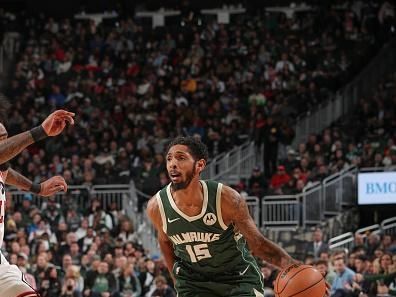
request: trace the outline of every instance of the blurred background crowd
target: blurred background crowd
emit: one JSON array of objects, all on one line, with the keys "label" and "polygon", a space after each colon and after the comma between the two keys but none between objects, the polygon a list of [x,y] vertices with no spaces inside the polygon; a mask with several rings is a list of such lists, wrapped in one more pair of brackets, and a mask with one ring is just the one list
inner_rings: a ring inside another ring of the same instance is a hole
[{"label": "blurred background crowd", "polygon": [[[12,14],[0,8],[1,28],[12,27],[20,34],[19,49],[10,80],[4,91],[12,106],[6,126],[10,136],[35,126],[55,108],[64,108],[76,112],[76,124],[60,136],[31,146],[13,161],[12,167],[37,183],[59,173],[71,185],[119,184],[133,181],[141,192],[152,195],[169,182],[163,152],[169,140],[176,135],[190,135],[202,139],[208,146],[211,158],[247,141],[254,141],[259,151],[264,147],[263,160],[258,160],[250,178],[232,186],[240,191],[260,198],[268,194],[296,194],[308,184],[321,181],[331,174],[352,166],[365,167],[388,167],[396,164],[396,76],[385,77],[373,95],[361,98],[355,112],[333,124],[319,134],[310,135],[307,141],[295,147],[291,146],[294,134],[290,124],[297,118],[319,105],[344,86],[370,61],[389,38],[388,29],[394,22],[394,3],[387,1],[338,1],[344,9],[333,9],[327,6],[289,18],[282,14],[270,14],[263,9],[234,17],[229,25],[220,24],[214,20],[204,21],[198,17],[184,18],[181,25],[152,29],[137,19],[118,10],[120,17],[110,22],[84,21],[41,14],[33,16],[25,12]],[[136,226],[115,203],[105,210],[99,199],[91,196],[88,209],[79,209],[71,199],[63,209],[52,197],[40,205],[34,204],[31,194],[26,194],[19,204],[8,198],[5,246],[10,262],[18,265],[26,274],[28,280],[42,296],[106,297],[175,296],[165,265],[159,255],[154,255],[142,246]],[[304,261],[317,267],[332,286],[332,296],[381,296],[396,295],[395,266],[395,236],[373,234],[363,238],[357,236],[351,251],[329,251],[321,230],[315,230]],[[268,263],[261,263],[268,296],[277,272]]]}]

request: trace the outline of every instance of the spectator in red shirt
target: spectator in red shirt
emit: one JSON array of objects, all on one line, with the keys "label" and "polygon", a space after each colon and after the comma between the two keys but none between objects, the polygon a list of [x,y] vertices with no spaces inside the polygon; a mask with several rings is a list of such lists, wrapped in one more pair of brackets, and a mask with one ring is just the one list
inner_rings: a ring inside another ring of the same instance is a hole
[{"label": "spectator in red shirt", "polygon": [[271,179],[271,188],[275,190],[279,189],[281,187],[286,184],[287,184],[291,177],[287,174],[286,170],[284,165],[279,165],[277,168],[277,173],[274,174]]}]

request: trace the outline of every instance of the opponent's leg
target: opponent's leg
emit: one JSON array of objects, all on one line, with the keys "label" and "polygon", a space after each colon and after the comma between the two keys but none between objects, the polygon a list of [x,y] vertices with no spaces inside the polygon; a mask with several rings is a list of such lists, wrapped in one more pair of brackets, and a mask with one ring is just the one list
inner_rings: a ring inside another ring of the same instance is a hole
[{"label": "opponent's leg", "polygon": [[5,271],[3,270],[0,276],[0,285],[1,297],[40,297],[39,295],[30,285],[25,279],[22,272],[14,265],[9,265]]}]

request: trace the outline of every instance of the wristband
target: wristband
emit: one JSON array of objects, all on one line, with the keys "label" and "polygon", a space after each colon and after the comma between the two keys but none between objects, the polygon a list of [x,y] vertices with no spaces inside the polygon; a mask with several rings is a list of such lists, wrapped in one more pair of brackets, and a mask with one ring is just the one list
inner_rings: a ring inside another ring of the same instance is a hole
[{"label": "wristband", "polygon": [[44,130],[44,128],[40,125],[30,130],[30,132],[34,141],[37,142],[47,137],[48,136]]},{"label": "wristband", "polygon": [[32,184],[29,190],[29,191],[36,194],[39,194],[41,190],[41,184],[33,183]]},{"label": "wristband", "polygon": [[8,170],[10,166],[9,162],[5,162],[7,163],[0,164],[0,171],[6,171]]}]

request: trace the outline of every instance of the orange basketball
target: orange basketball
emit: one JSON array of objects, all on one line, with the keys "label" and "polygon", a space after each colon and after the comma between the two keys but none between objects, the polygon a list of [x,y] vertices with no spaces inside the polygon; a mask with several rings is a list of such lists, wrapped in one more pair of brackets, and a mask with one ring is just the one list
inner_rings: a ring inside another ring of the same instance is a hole
[{"label": "orange basketball", "polygon": [[326,283],[323,277],[319,271],[309,265],[299,264],[294,264],[282,270],[278,275],[275,282],[274,290],[277,297],[321,297],[325,296],[326,290]]}]

